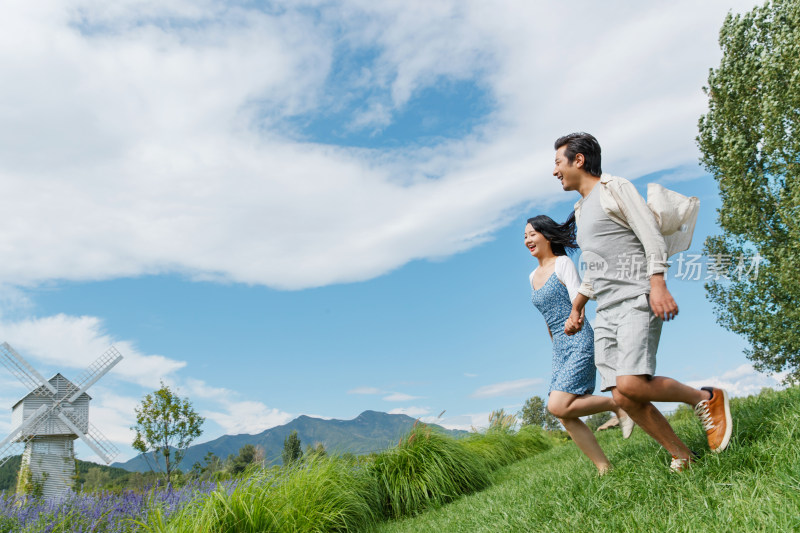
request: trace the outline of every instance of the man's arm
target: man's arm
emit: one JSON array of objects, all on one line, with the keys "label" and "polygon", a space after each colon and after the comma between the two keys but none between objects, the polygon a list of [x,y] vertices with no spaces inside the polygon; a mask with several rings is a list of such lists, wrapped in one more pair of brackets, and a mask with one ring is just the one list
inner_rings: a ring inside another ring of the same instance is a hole
[{"label": "man's arm", "polygon": [[651,288],[650,295],[650,304],[651,308],[656,315],[664,321],[668,321],[676,317],[678,313],[678,308],[677,304],[668,290],[665,283],[664,274],[653,274],[650,278],[650,284]]},{"label": "man's arm", "polygon": [[672,296],[666,287],[665,274],[668,268],[666,244],[653,215],[647,206],[645,201],[632,184],[626,180],[617,180],[614,184],[609,183],[621,210],[633,232],[643,245],[648,262],[648,274],[651,288],[650,297],[650,306],[654,313],[665,321],[675,318],[678,312],[678,307]]},{"label": "man's arm", "polygon": [[643,246],[647,263],[647,272],[648,278],[659,273],[663,274],[667,272],[669,264],[667,260],[667,247],[656,220],[643,198],[632,183],[621,178],[608,182],[608,188],[617,204],[623,217],[629,226]]}]

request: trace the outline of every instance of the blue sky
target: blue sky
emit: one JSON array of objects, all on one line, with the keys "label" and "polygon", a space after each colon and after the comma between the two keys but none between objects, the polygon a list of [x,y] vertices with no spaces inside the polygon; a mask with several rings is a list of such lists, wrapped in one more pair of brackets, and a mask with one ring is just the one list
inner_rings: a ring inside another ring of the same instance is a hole
[{"label": "blue sky", "polygon": [[[525,219],[541,212],[564,220],[576,199],[552,178],[553,140],[567,131],[590,130],[604,146],[604,170],[633,179],[642,191],[650,180],[701,199],[702,208],[692,250],[699,254],[704,236],[715,233],[716,183],[697,165],[696,124],[706,105],[701,88],[720,54],[715,37],[726,13],[749,10],[753,2],[679,2],[658,6],[584,2],[559,7],[521,2],[311,2],[12,2],[0,23],[0,181],[5,223],[0,236],[0,335],[43,373],[75,377],[113,342],[126,359],[93,388],[92,422],[130,458],[134,405],[163,380],[191,400],[207,420],[202,441],[232,433],[256,433],[303,415],[349,419],[367,409],[410,414],[460,429],[484,425],[492,409],[518,410],[529,396],[546,394],[550,368],[550,343],[544,323],[531,304],[527,274],[536,266],[521,242]],[[776,381],[753,372],[742,352],[746,343],[717,325],[700,281],[669,281],[682,315],[663,329],[658,372],[695,384],[723,384],[736,394],[749,394]],[[10,406],[27,391],[10,375],[0,373],[0,404],[9,406],[0,431],[10,431]],[[78,448],[81,458],[94,458],[89,448]]]}]

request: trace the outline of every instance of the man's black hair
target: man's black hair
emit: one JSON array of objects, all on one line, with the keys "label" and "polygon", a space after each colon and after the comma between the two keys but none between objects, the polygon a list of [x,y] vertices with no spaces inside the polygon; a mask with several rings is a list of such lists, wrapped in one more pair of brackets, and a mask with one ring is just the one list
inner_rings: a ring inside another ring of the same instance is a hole
[{"label": "man's black hair", "polygon": [[602,173],[601,164],[601,149],[597,140],[593,135],[583,132],[579,132],[566,135],[559,138],[555,141],[554,149],[557,150],[566,145],[564,154],[570,164],[574,163],[575,157],[578,153],[583,154],[585,163],[583,169],[593,176],[600,177]]}]

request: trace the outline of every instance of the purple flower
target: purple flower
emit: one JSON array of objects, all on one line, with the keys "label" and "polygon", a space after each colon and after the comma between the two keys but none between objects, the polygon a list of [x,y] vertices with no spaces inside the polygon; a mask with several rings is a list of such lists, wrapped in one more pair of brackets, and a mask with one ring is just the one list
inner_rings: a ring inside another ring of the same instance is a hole
[{"label": "purple flower", "polygon": [[[73,493],[59,501],[50,501],[40,498],[10,494],[0,494],[0,531],[38,532],[67,531],[91,533],[124,533],[135,532],[141,529],[134,521],[145,522],[150,509],[159,508],[166,519],[197,497],[217,490],[218,483],[205,482],[190,484],[177,488],[171,485],[156,485],[142,492],[128,491],[117,493],[106,491],[94,493]],[[226,484],[227,489],[232,490],[233,484]]]}]

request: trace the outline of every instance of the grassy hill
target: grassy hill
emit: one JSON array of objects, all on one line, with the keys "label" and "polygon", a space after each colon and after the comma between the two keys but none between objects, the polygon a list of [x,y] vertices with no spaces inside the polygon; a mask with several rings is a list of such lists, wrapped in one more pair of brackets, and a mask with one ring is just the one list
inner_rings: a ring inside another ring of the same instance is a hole
[{"label": "grassy hill", "polygon": [[421,424],[392,448],[365,459],[324,456],[280,468],[252,468],[234,481],[216,487],[198,483],[178,490],[157,488],[146,494],[86,494],[55,507],[49,502],[5,500],[5,508],[0,510],[0,531],[132,531],[137,519],[151,531],[178,533],[237,531],[377,531],[381,533],[430,531],[455,532],[553,531],[558,532],[703,532],[800,531],[800,387],[732,401],[734,424],[731,447],[721,455],[708,454],[701,427],[690,410],[682,409],[671,419],[678,432],[700,455],[692,470],[678,474],[668,471],[669,456],[639,429],[625,442],[616,431],[602,433],[599,439],[617,468],[602,479],[572,443],[557,444],[554,436],[534,427],[511,433],[499,425],[491,431],[456,439]]},{"label": "grassy hill", "polygon": [[547,531],[552,532],[710,532],[800,531],[800,387],[779,391],[765,391],[756,396],[733,400],[734,431],[730,448],[720,455],[709,453],[700,425],[689,410],[679,410],[673,418],[675,430],[700,457],[691,471],[679,474],[669,472],[669,455],[639,429],[625,442],[618,431],[600,433],[599,440],[616,469],[608,475],[599,478],[591,464],[571,442],[502,469],[494,474],[493,485],[484,491],[466,496],[453,503],[406,520],[382,523],[380,533],[432,531],[473,532]]}]

